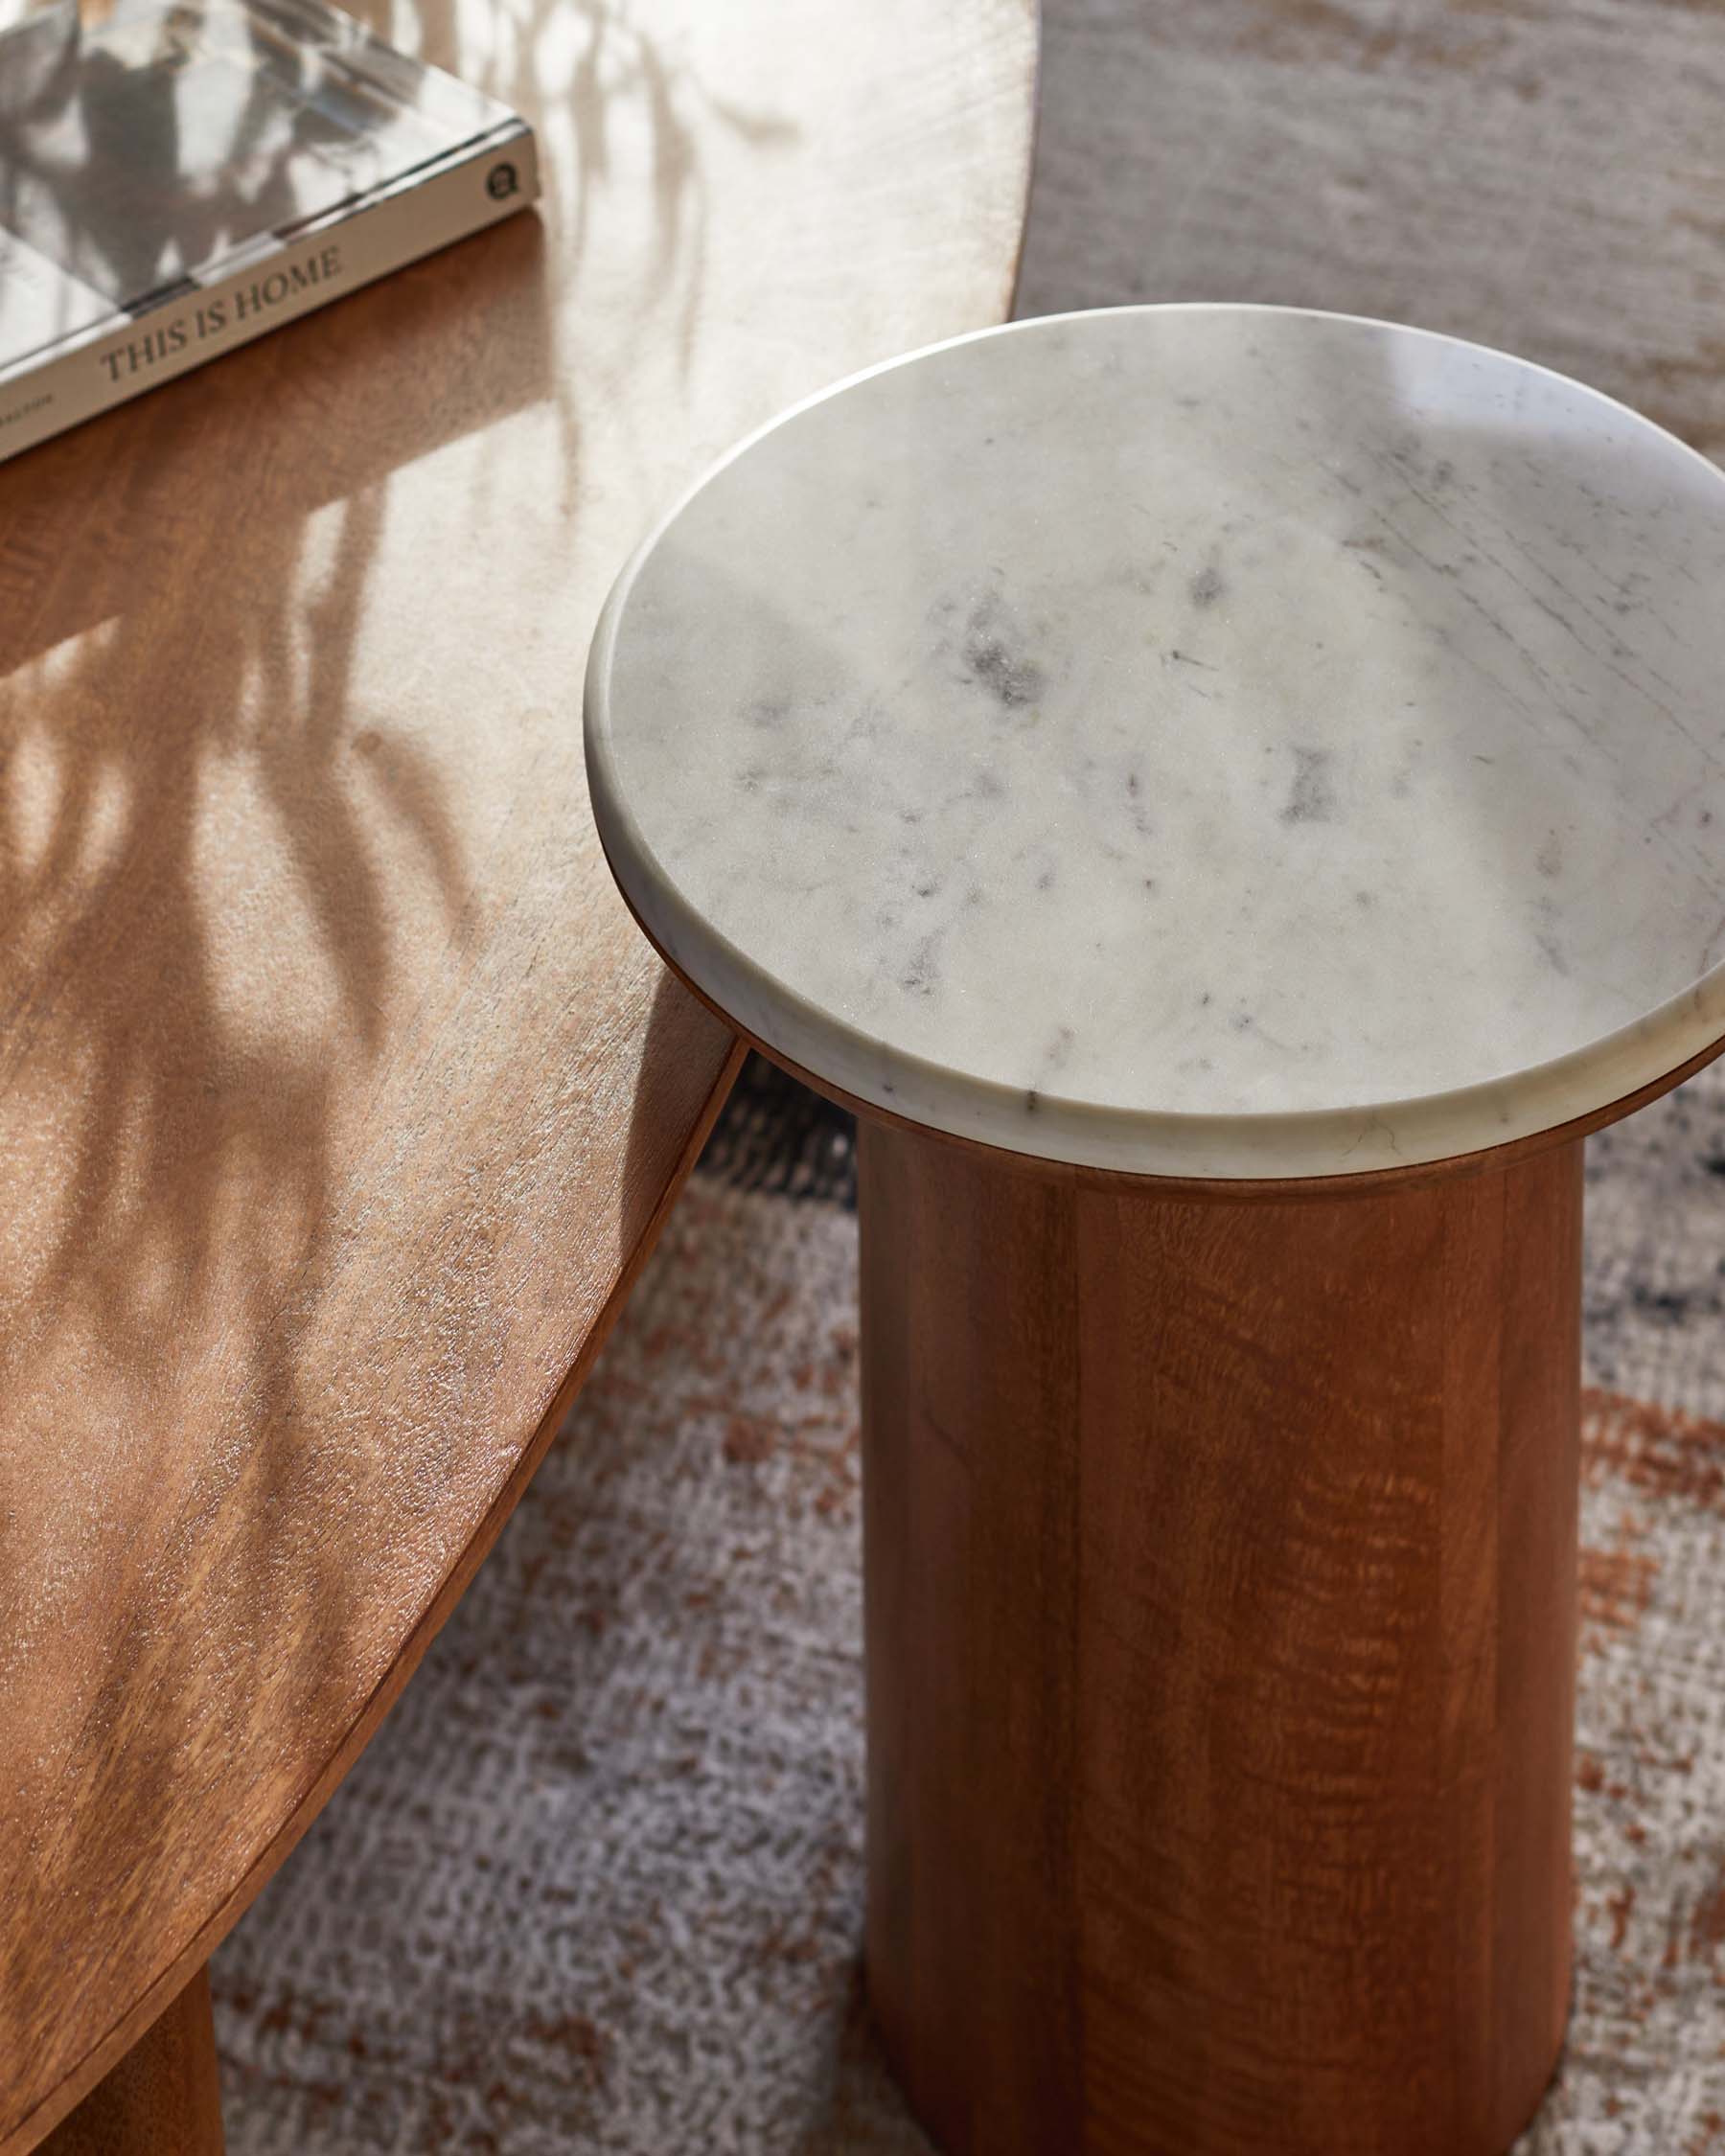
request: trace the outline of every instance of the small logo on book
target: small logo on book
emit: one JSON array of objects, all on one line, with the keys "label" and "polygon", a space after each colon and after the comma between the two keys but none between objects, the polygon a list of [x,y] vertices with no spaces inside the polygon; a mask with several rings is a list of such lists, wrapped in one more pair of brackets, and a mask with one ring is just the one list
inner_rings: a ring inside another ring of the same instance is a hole
[{"label": "small logo on book", "polygon": [[516,166],[506,161],[493,167],[487,175],[486,186],[488,193],[494,200],[504,200],[518,192],[518,181]]}]

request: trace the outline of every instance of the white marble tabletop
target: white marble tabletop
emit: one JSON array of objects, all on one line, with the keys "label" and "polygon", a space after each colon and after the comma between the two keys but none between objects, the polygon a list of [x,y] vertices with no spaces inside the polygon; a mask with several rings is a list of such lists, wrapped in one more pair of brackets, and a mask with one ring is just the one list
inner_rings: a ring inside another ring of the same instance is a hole
[{"label": "white marble tabletop", "polygon": [[1584,386],[1484,348],[1401,328],[1283,310],[1165,306],[1031,321],[935,348],[839,386],[742,446],[685,498],[627,566],[603,618],[587,673],[586,741],[594,812],[616,879],[664,953],[744,1029],[821,1082],[914,1121],[1026,1154],[1149,1174],[1225,1179],[1348,1174],[1437,1159],[1514,1139],[1602,1109],[1725,1037],[1725,479],[1672,437]]}]

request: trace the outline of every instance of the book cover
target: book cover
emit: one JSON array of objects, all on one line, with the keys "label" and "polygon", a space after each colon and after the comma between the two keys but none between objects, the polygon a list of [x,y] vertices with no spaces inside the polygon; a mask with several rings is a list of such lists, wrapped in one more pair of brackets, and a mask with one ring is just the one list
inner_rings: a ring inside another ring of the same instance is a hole
[{"label": "book cover", "polygon": [[0,34],[0,460],[528,203],[538,196],[537,147],[527,124],[495,100],[394,50],[319,0],[56,0]]}]

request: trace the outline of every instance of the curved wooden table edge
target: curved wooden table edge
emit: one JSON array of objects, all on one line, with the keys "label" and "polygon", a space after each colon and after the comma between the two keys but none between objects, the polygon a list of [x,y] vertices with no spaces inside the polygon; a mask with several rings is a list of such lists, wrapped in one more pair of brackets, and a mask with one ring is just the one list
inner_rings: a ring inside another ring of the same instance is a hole
[{"label": "curved wooden table edge", "polygon": [[[310,1827],[401,1693],[503,1529],[609,1337],[663,1229],[752,1043],[733,1022],[669,965],[670,974],[721,1020],[734,1038],[732,1047],[638,1243],[620,1268],[615,1284],[578,1354],[475,1533],[456,1557],[392,1663],[324,1766],[232,1892],[80,2065],[9,2129],[0,2128],[0,2156],[22,2156],[39,2145],[179,1997]],[[1020,179],[1016,243],[1002,279],[992,320],[1010,319],[1022,273],[1041,113],[1042,0],[1023,0],[1031,50],[1024,86],[1026,116]]]},{"label": "curved wooden table edge", "polygon": [[1043,28],[1043,0],[1024,0],[1031,44],[1030,62],[1026,77],[1027,123],[1015,250],[1008,270],[996,323],[1004,324],[1015,318],[1023,275],[1034,175],[1042,133]]},{"label": "curved wooden table edge", "polygon": [[1139,1174],[1043,1158],[957,1135],[903,1115],[856,1095],[802,1067],[745,1026],[695,982],[661,947],[618,882],[617,890],[640,931],[673,977],[714,1017],[778,1068],[854,1114],[991,1161],[1000,1172],[1024,1174],[1057,1183],[1218,1203],[1331,1202],[1397,1190],[1411,1190],[1458,1178],[1502,1170],[1610,1126],[1671,1090],[1725,1053],[1725,1036],[1640,1088],[1584,1114],[1500,1145],[1395,1168],[1328,1176],[1267,1179],[1187,1178]]},{"label": "curved wooden table edge", "polygon": [[506,1525],[608,1339],[656,1243],[727,1095],[748,1050],[740,1037],[734,1043],[638,1243],[621,1265],[613,1288],[537,1427],[472,1538],[459,1552],[395,1659],[319,1773],[231,1893],[72,2074],[0,2139],[0,2156],[23,2156],[51,2133],[185,1989],[312,1824],[403,1689]]}]

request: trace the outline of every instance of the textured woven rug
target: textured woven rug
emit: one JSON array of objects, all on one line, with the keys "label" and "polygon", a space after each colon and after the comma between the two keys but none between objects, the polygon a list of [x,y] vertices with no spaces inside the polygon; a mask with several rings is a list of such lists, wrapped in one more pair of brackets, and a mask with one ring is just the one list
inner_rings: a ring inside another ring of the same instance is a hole
[{"label": "textured woven rug", "polygon": [[[860,2003],[862,1759],[854,1221],[845,1121],[752,1067],[566,1432],[396,1711],[310,1836],[214,1963],[233,2156],[341,2156],[448,2149],[517,2156],[903,2156],[927,2149],[882,2071]],[[1725,450],[1725,59],[1716,11],[1681,0],[1049,0],[1042,139],[1022,299],[1024,312],[1145,297],[1257,297],[1419,320],[1552,361],[1640,404],[1704,447]],[[1561,2074],[1523,2149],[1531,2156],[1689,2156],[1725,2145],[1725,1078],[1709,1073],[1589,1148],[1576,2006]]]}]

